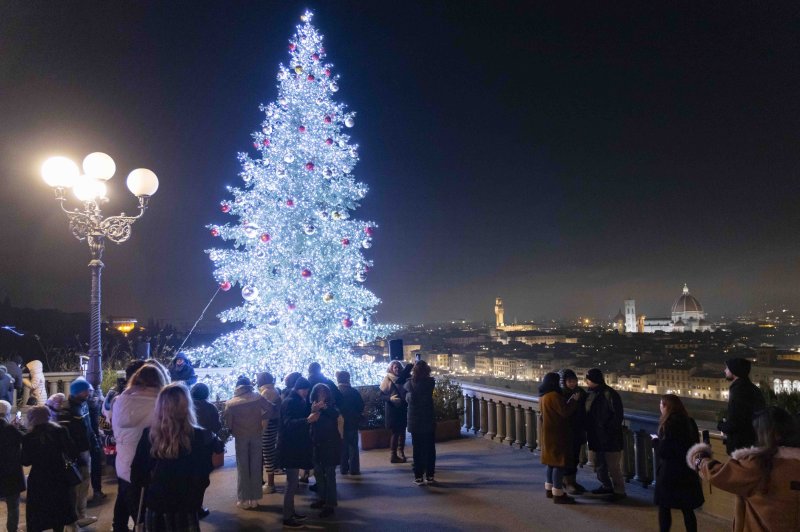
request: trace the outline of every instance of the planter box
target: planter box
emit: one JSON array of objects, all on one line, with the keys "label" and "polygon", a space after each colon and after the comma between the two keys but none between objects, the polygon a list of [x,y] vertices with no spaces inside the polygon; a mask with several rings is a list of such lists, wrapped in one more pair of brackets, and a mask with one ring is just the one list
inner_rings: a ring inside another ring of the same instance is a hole
[{"label": "planter box", "polygon": [[457,419],[450,420],[439,421],[436,423],[435,434],[435,441],[437,442],[460,438],[461,434],[461,422]]},{"label": "planter box", "polygon": [[359,430],[361,441],[361,449],[364,450],[389,448],[390,444],[391,430],[384,428],[378,428],[374,429],[369,429]]}]

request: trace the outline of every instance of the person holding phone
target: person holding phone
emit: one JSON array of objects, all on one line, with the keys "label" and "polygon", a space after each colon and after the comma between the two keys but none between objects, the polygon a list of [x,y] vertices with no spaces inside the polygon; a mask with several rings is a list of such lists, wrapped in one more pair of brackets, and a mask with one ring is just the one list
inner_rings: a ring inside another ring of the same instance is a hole
[{"label": "person holding phone", "polygon": [[673,394],[662,395],[660,406],[661,413],[657,437],[653,442],[657,462],[656,481],[654,501],[659,508],[659,527],[661,532],[669,531],[672,523],[671,509],[680,509],[683,515],[686,532],[697,532],[697,523],[694,509],[705,503],[699,478],[686,464],[685,457],[690,447],[699,442],[699,433],[696,423],[689,415],[680,398]]},{"label": "person holding phone", "polygon": [[573,504],[577,501],[565,493],[563,487],[564,470],[572,464],[571,439],[569,419],[575,411],[578,405],[579,393],[574,393],[566,400],[562,395],[560,384],[560,377],[558,373],[550,372],[544,376],[542,383],[539,388],[539,403],[542,421],[541,447],[542,445],[541,463],[547,466],[546,473],[545,491],[548,498],[552,498],[555,504]]},{"label": "person holding phone", "polygon": [[577,406],[574,412],[568,419],[571,438],[570,459],[569,463],[564,470],[564,490],[571,495],[579,495],[586,492],[586,488],[577,482],[577,473],[581,449],[587,440],[586,431],[586,417],[585,404],[587,392],[578,385],[578,377],[572,369],[564,369],[561,373],[562,396],[569,402],[576,401]]}]

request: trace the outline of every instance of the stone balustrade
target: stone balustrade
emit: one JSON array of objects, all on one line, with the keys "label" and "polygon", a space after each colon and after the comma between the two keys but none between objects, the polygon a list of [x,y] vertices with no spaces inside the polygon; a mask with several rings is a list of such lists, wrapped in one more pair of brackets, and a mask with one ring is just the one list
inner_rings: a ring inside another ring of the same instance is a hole
[{"label": "stone balustrade", "polygon": [[[508,445],[534,452],[540,445],[541,425],[538,396],[518,392],[511,390],[462,381],[464,420],[463,430],[479,435],[503,445]],[[652,485],[655,480],[655,461],[651,436],[658,424],[658,416],[646,412],[626,411],[625,418],[626,426],[622,456],[623,474],[628,482],[635,481],[645,487]],[[734,496],[719,489],[711,491],[707,483],[702,483],[706,501],[702,511],[729,521],[733,515]],[[703,431],[703,435],[708,439],[716,458],[723,461],[727,459],[721,434]],[[581,462],[591,467],[592,452],[587,452],[584,445],[581,454]]]}]

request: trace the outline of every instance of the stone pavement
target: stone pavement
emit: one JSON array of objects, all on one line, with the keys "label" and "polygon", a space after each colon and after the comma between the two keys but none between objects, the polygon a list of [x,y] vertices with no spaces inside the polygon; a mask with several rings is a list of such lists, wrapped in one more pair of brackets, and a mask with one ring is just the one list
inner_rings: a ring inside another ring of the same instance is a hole
[{"label": "stone pavement", "polygon": [[[415,531],[559,531],[569,530],[614,531],[658,531],[656,508],[652,504],[653,491],[632,483],[628,484],[628,499],[614,504],[581,496],[577,505],[556,505],[545,497],[543,488],[545,469],[539,462],[539,455],[469,435],[459,440],[437,444],[437,486],[415,486],[409,464],[389,464],[387,450],[366,451],[361,453],[362,475],[358,477],[338,476],[339,504],[334,517],[322,520],[308,507],[315,495],[302,486],[296,500],[297,512],[309,515],[305,528],[309,530],[402,532]],[[257,510],[241,510],[235,507],[236,481],[235,456],[228,455],[224,467],[212,473],[211,482],[205,501],[212,514],[200,523],[203,531],[252,531],[281,530],[282,476],[276,477],[279,493],[264,496]],[[110,495],[101,505],[89,509],[90,513],[100,517],[98,524],[83,530],[106,532],[110,530],[116,485],[114,480],[106,477],[104,491]],[[729,531],[731,524],[698,512],[698,528],[704,532]],[[590,470],[580,470],[579,482],[590,488],[597,485]],[[673,511],[673,531],[684,531],[681,512]],[[5,505],[0,503],[0,526],[5,526]],[[21,519],[24,525],[24,502]]]}]

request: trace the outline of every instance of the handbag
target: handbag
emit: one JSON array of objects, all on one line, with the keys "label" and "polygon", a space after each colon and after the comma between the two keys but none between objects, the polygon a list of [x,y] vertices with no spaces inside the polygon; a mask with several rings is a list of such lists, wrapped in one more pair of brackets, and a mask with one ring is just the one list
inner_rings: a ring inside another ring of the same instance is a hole
[{"label": "handbag", "polygon": [[76,486],[83,482],[83,478],[78,467],[77,463],[65,454],[62,454],[63,464],[64,462],[63,475],[64,479],[69,486]]}]

